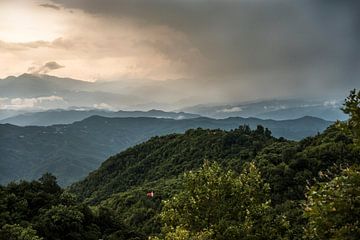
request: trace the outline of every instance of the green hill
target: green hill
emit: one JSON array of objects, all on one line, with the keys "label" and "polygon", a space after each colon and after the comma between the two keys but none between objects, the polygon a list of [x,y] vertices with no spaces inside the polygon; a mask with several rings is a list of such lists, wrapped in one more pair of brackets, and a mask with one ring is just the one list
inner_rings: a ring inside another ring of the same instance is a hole
[{"label": "green hill", "polygon": [[[304,199],[307,185],[317,179],[319,171],[328,171],[332,169],[336,169],[335,165],[342,165],[359,163],[359,149],[354,147],[351,136],[347,135],[333,125],[322,134],[296,142],[272,137],[269,131],[260,127],[255,131],[243,126],[231,131],[196,129],[187,131],[183,134],[176,134],[160,137],[155,137],[144,143],[128,149],[110,158],[102,164],[100,168],[92,173],[84,180],[72,185],[70,191],[76,194],[87,203],[109,207],[117,211],[124,219],[126,223],[147,234],[158,232],[160,228],[158,216],[161,200],[168,198],[181,190],[181,177],[183,172],[199,168],[205,160],[216,161],[226,168],[240,172],[244,163],[254,160],[261,172],[265,182],[270,184],[272,203],[280,208],[297,208],[300,201]],[[297,225],[301,218],[298,212],[290,212],[296,215],[291,224]],[[155,191],[156,198],[147,200],[146,191]]]},{"label": "green hill", "polygon": [[30,180],[36,179],[46,172],[54,174],[58,179],[61,185],[68,185],[83,178],[90,172],[96,169],[106,158],[130,147],[145,141],[152,137],[175,133],[182,133],[189,129],[201,127],[211,129],[221,129],[228,130],[236,128],[240,125],[247,124],[254,129],[259,123],[272,130],[275,136],[296,139],[315,134],[324,130],[331,122],[320,119],[308,117],[294,120],[281,121],[263,120],[252,118],[233,118],[217,120],[206,118],[198,118],[178,120],[154,118],[112,118],[93,116],[81,121],[65,125],[19,127],[7,124],[0,125],[0,179],[0,183],[6,183],[10,181],[23,179]]},{"label": "green hill", "polygon": [[242,127],[228,132],[221,130],[207,130],[201,129],[189,130],[182,134],[173,134],[161,137],[155,137],[144,143],[128,149],[106,160],[97,171],[93,172],[84,180],[72,186],[72,190],[77,193],[82,197],[89,198],[93,201],[98,201],[107,197],[113,193],[125,191],[131,187],[138,186],[145,183],[178,176],[180,173],[200,167],[205,159],[223,162],[232,167],[239,167],[238,163],[244,162],[254,158],[259,151],[277,140],[273,138],[268,130],[265,131],[262,127],[252,132],[249,127]]}]

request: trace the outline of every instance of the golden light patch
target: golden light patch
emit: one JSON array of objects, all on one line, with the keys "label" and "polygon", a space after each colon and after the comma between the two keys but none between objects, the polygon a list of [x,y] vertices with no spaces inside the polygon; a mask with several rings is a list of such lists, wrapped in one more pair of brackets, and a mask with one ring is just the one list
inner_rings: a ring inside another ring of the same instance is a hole
[{"label": "golden light patch", "polygon": [[0,1],[0,40],[8,42],[15,42],[19,43],[24,42],[29,42],[42,40],[43,41],[50,41],[61,36],[63,29],[62,25],[60,23],[61,19],[59,15],[55,10],[42,7],[35,3],[30,1],[10,1],[6,0],[4,1]]}]

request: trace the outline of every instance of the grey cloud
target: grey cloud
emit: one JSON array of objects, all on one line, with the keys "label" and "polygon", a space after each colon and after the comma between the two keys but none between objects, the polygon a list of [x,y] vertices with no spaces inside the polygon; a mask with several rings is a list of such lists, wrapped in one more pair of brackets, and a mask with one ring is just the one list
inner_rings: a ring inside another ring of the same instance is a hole
[{"label": "grey cloud", "polygon": [[39,67],[35,67],[33,66],[28,68],[28,72],[32,74],[46,74],[52,71],[58,69],[66,67],[64,66],[63,66],[57,63],[58,62],[50,61],[52,62],[48,62],[43,65]]},{"label": "grey cloud", "polygon": [[53,4],[49,4],[47,3],[45,4],[39,4],[39,6],[46,8],[50,8],[55,10],[59,10],[62,9],[58,6]]},{"label": "grey cloud", "polygon": [[30,48],[48,47],[51,46],[51,42],[43,41],[37,41],[18,43],[20,42],[9,42],[1,41],[0,39],[0,49],[14,51],[21,51],[26,50]]},{"label": "grey cloud", "polygon": [[61,48],[65,49],[74,46],[74,44],[72,41],[62,38],[58,38],[53,41],[41,41],[21,42],[11,42],[1,41],[0,39],[0,49],[4,50],[13,51],[22,51],[30,49],[43,48]]},{"label": "grey cloud", "polygon": [[[227,97],[235,97],[236,93],[248,92],[246,88],[255,91],[259,90],[264,94],[300,94],[306,91],[317,93],[320,91],[335,92],[354,87],[359,87],[360,65],[360,16],[360,2],[355,0],[245,0],[241,1],[225,0],[221,1],[213,0],[152,0],[91,0],[85,1],[53,0],[57,3],[69,8],[77,8],[94,14],[133,19],[138,25],[165,25],[182,32],[188,36],[191,43],[204,57],[205,61],[189,61],[188,65],[194,72],[194,79],[204,78],[216,88],[220,88]],[[150,43],[153,47],[175,59],[179,58],[181,51],[181,46]]]}]

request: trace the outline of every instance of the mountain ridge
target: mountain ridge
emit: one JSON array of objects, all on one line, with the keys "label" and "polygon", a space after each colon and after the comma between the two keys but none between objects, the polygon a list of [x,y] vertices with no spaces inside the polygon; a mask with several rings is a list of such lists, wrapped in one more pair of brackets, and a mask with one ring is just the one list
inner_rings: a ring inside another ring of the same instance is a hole
[{"label": "mountain ridge", "polygon": [[144,142],[152,137],[175,133],[182,133],[188,130],[197,128],[230,130],[235,129],[242,125],[248,125],[254,129],[258,124],[270,129],[276,137],[283,137],[291,139],[300,139],[304,137],[314,135],[326,129],[332,122],[317,120],[310,124],[301,120],[285,121],[281,122],[277,121],[255,120],[239,118],[235,119],[211,119],[203,117],[199,118],[178,120],[171,119],[140,117],[142,118],[112,118],[97,116],[93,116],[83,120],[68,124],[61,124],[49,126],[33,126],[21,127],[8,124],[4,125],[0,124],[0,141],[4,144],[0,144],[0,182],[4,183],[22,178],[28,180],[37,178],[45,172],[51,172],[57,176],[61,185],[67,185],[86,176],[86,174],[95,169],[108,157],[137,144]]},{"label": "mountain ridge", "polygon": [[160,110],[153,109],[148,111],[123,111],[125,110],[116,111],[96,109],[86,110],[73,110],[59,109],[50,110],[39,112],[30,112],[21,114],[0,120],[0,124],[8,123],[20,126],[27,126],[31,125],[42,126],[48,126],[58,124],[70,124],[76,121],[80,121],[86,118],[91,116],[96,115],[107,117],[153,117],[160,118],[183,119],[200,117],[200,115],[187,113],[183,112],[168,112]]},{"label": "mountain ridge", "polygon": [[[335,96],[322,99],[261,99],[254,101],[247,101],[235,103],[223,103],[201,104],[201,100],[187,101],[196,96],[184,96],[182,92],[170,85],[172,82],[167,82],[162,84],[157,82],[150,82],[145,86],[140,87],[136,82],[127,82],[123,80],[119,80],[111,82],[103,82],[99,81],[91,82],[68,78],[64,78],[48,75],[23,74],[18,76],[11,76],[0,80],[0,95],[2,99],[0,103],[7,109],[21,109],[34,110],[62,108],[68,108],[72,106],[83,106],[87,108],[126,109],[138,109],[145,110],[155,108],[161,108],[168,111],[184,112],[196,114],[213,118],[224,118],[234,116],[281,120],[299,118],[306,115],[318,117],[331,121],[340,120],[346,120],[344,114],[339,110],[342,100]],[[26,103],[30,104],[28,107]]]}]

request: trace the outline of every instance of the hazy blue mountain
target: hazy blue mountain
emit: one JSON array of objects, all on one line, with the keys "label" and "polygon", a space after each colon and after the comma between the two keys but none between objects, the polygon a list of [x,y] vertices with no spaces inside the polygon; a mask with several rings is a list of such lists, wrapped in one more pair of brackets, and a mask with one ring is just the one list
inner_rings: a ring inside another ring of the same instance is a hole
[{"label": "hazy blue mountain", "polygon": [[103,160],[110,156],[136,144],[143,142],[154,136],[184,132],[189,129],[201,127],[202,128],[231,130],[241,125],[246,124],[253,128],[260,124],[270,129],[276,137],[285,137],[291,139],[298,139],[315,134],[324,130],[331,122],[311,117],[306,117],[294,120],[279,121],[250,118],[236,118],[220,119],[198,118],[179,120],[159,118],[109,118],[98,116],[93,116],[81,121],[66,125],[38,126],[21,127],[8,124],[0,124],[0,183],[6,183],[12,180],[27,179],[35,179],[45,172],[50,172],[56,175],[62,185],[67,185],[85,176],[91,171],[97,168]]},{"label": "hazy blue mountain", "polygon": [[300,118],[306,116],[311,116],[329,120],[331,121],[340,120],[344,120],[347,118],[340,109],[343,100],[311,100],[292,99],[288,100],[270,100],[227,105],[198,105],[181,109],[182,111],[199,114],[203,116],[214,118],[241,117],[255,117],[265,119],[283,120]]},{"label": "hazy blue mountain", "polygon": [[72,123],[76,121],[80,121],[91,116],[96,115],[106,117],[149,117],[160,118],[183,119],[202,117],[200,115],[181,112],[167,112],[159,110],[141,111],[113,111],[93,109],[87,110],[64,110],[60,109],[58,110],[52,110],[41,112],[30,112],[7,118],[0,120],[0,124],[4,124],[7,123],[19,126],[47,126],[57,124],[67,124]]},{"label": "hazy blue mountain", "polygon": [[9,109],[0,109],[0,120],[7,118],[8,118],[24,113],[24,111],[21,111]]},{"label": "hazy blue mountain", "polygon": [[118,108],[135,104],[143,103],[142,97],[117,93],[113,93],[104,91],[95,83],[67,78],[62,78],[46,75],[23,74],[19,76],[10,76],[4,79],[0,79],[0,98],[3,99],[3,105],[7,105],[8,108],[18,109],[25,107],[31,110],[44,109],[67,108],[73,106],[81,106],[93,108],[97,108],[99,106],[104,106],[109,108],[114,107]]},{"label": "hazy blue mountain", "polygon": [[[154,108],[167,109],[174,109],[178,106],[186,106],[190,101],[193,105],[196,101],[191,98],[187,99],[182,99],[183,92],[180,87],[175,82],[139,84],[131,84],[125,81],[101,82],[89,82],[77,80],[69,78],[62,78],[46,75],[23,74],[19,76],[10,76],[4,79],[0,79],[0,108],[9,109],[20,110],[24,108],[33,111],[42,111],[52,109],[67,109],[73,106],[79,106],[94,109],[105,109],[109,110],[120,109],[139,109],[141,110]],[[346,118],[340,109],[343,99],[317,99],[313,100],[309,99],[281,99],[277,100],[268,100],[229,104],[197,105],[184,108],[179,107],[179,111],[196,114],[212,118],[245,117],[255,117],[265,119],[273,119],[277,120],[294,119],[306,116],[313,116],[332,121],[339,119],[343,120]],[[67,121],[63,122],[59,121],[59,123],[68,123]],[[140,114],[136,116],[144,116]]]},{"label": "hazy blue mountain", "polygon": [[17,97],[26,98],[44,96],[57,95],[58,93],[74,91],[80,91],[93,83],[73,79],[69,78],[62,78],[46,75],[23,74],[17,77],[11,76],[0,80],[0,96],[5,97]]}]

